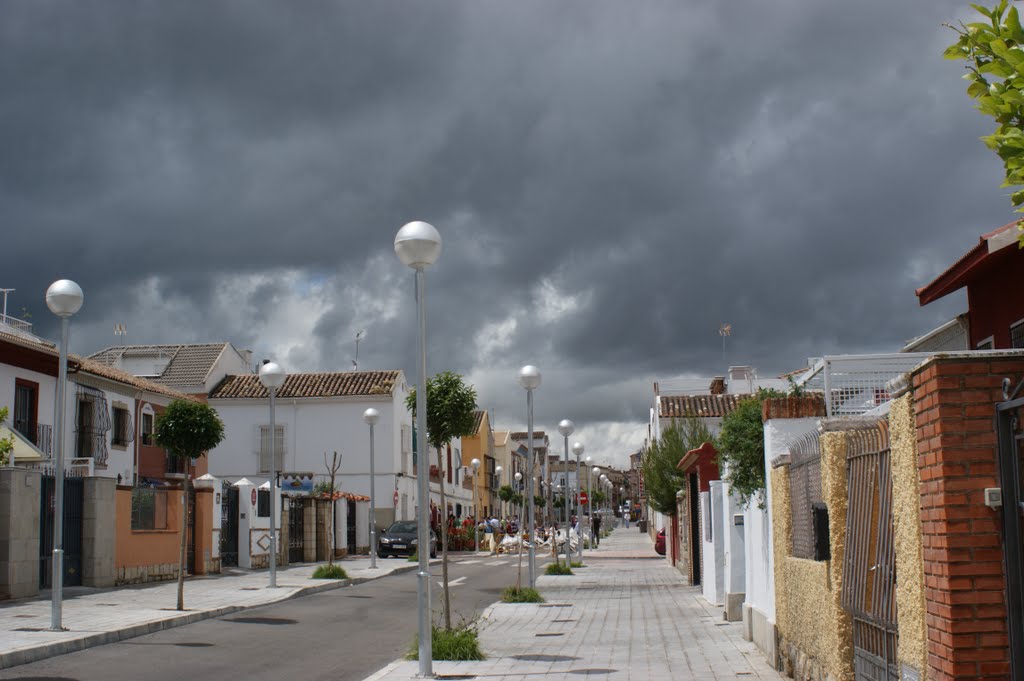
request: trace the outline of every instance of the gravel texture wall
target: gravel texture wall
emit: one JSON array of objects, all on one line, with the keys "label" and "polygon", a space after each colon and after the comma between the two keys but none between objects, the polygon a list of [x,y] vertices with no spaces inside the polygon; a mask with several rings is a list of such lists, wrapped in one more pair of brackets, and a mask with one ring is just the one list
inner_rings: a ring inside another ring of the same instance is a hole
[{"label": "gravel texture wall", "polygon": [[889,417],[893,490],[893,506],[897,584],[896,589],[899,634],[898,657],[901,665],[908,665],[920,673],[927,669],[927,648],[921,514],[920,480],[917,455],[917,435],[912,394],[908,394],[893,400]]}]

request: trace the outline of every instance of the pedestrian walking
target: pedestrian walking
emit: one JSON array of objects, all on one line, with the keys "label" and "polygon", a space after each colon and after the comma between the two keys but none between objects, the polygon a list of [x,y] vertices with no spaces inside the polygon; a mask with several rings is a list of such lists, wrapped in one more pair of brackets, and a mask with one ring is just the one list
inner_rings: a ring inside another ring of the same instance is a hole
[{"label": "pedestrian walking", "polygon": [[592,540],[595,548],[600,545],[600,529],[601,523],[600,516],[595,513],[591,519],[592,533]]}]

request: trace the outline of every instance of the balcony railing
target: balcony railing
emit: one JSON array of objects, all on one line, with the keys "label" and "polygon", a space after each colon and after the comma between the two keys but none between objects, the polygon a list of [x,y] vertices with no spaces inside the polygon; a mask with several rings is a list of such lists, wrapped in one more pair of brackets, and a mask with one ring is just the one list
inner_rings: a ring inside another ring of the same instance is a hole
[{"label": "balcony railing", "polygon": [[32,323],[0,313],[0,323],[12,328],[17,331],[30,334],[32,333]]},{"label": "balcony railing", "polygon": [[891,400],[888,382],[911,370],[935,353],[894,353],[892,354],[828,356],[818,360],[815,365],[795,381],[802,389],[821,393],[826,397],[826,416],[853,416],[863,414]]}]

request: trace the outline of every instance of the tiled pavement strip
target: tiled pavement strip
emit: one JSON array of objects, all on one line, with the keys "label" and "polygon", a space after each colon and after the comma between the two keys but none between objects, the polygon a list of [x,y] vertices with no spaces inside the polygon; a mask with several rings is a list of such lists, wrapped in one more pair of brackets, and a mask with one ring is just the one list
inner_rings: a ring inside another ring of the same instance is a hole
[{"label": "tiled pavement strip", "polygon": [[405,561],[377,560],[378,568],[371,571],[369,557],[339,560],[351,580],[311,580],[316,565],[300,565],[279,569],[276,589],[268,589],[268,571],[235,571],[219,576],[191,578],[185,584],[184,597],[186,613],[175,611],[177,582],[169,582],[112,589],[68,589],[68,597],[64,600],[62,622],[67,631],[50,632],[51,608],[49,597],[16,601],[0,605],[0,668],[6,668],[86,648],[122,640],[300,596],[377,578],[396,572],[415,570],[416,564]]},{"label": "tiled pavement strip", "polygon": [[[615,530],[594,552],[585,551],[584,568],[576,569],[573,576],[539,577],[537,582],[546,604],[496,604],[487,609],[480,620],[481,645],[488,659],[481,662],[433,662],[433,672],[440,678],[453,677],[495,681],[567,681],[587,678],[613,681],[743,679],[778,680],[784,678],[770,667],[758,648],[742,639],[740,623],[724,623],[721,608],[708,605],[694,587],[684,586],[681,575],[661,558],[656,559],[650,539],[635,528]],[[366,681],[403,681],[417,678],[418,662],[398,661],[379,671]]]}]

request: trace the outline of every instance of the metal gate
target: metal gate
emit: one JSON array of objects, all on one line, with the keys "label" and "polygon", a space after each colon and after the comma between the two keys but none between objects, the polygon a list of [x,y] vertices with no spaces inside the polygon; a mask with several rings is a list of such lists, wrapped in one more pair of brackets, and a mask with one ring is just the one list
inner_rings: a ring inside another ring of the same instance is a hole
[{"label": "metal gate", "polygon": [[854,432],[849,436],[847,457],[848,502],[842,584],[842,606],[851,614],[853,622],[854,669],[856,681],[898,681],[899,667],[897,656],[897,618],[895,592],[896,581],[892,499],[891,460],[887,422],[879,421],[867,429]]},{"label": "metal gate", "polygon": [[350,500],[347,503],[346,523],[347,527],[347,547],[348,555],[355,555],[357,546],[356,531],[356,503]]},{"label": "metal gate", "polygon": [[[79,586],[82,582],[82,542],[84,483],[83,478],[64,478],[64,496],[63,543],[64,559],[63,582],[64,586]],[[42,492],[40,496],[40,567],[39,580],[40,588],[48,588],[52,587],[53,543],[55,512],[55,478],[51,475],[43,475],[42,480]]]},{"label": "metal gate", "polygon": [[222,508],[220,540],[221,567],[234,567],[238,565],[238,534],[239,492],[237,487],[225,481],[222,485]]},{"label": "metal gate", "polygon": [[304,562],[304,520],[306,500],[304,499],[293,498],[290,502],[289,520],[288,557],[289,563],[299,563]]},{"label": "metal gate", "polygon": [[1006,579],[1006,603],[1008,615],[1008,632],[1011,666],[1011,678],[1015,681],[1024,681],[1024,544],[1024,521],[1022,517],[1024,510],[1024,424],[1024,397],[1017,397],[1024,383],[1019,384],[1013,393],[1009,393],[1010,381],[1004,378],[1003,385],[1004,401],[996,404],[996,412],[998,439],[999,471],[1002,496],[1001,508],[1003,531],[1002,538]]}]

